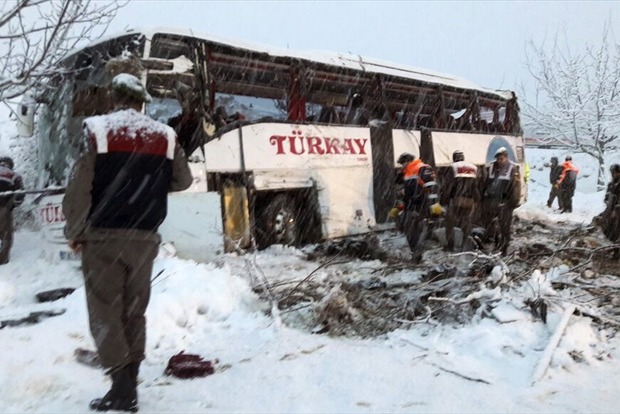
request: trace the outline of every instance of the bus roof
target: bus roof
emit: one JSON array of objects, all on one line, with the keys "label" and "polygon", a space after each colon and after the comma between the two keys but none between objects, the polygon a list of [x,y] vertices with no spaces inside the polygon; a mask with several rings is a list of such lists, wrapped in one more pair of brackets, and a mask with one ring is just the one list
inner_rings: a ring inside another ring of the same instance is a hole
[{"label": "bus roof", "polygon": [[189,37],[203,40],[242,50],[267,54],[274,57],[297,59],[364,72],[382,74],[395,77],[399,77],[430,84],[443,85],[458,89],[473,90],[488,94],[494,95],[503,100],[510,100],[513,96],[513,92],[506,90],[496,90],[482,87],[470,81],[460,78],[427,70],[347,53],[341,53],[321,51],[295,51],[267,46],[235,39],[231,39],[211,34],[199,33],[189,29],[161,27],[143,28],[129,29],[123,32],[108,36],[86,46],[79,50],[99,44],[117,37],[135,34],[144,34],[148,40],[157,34],[165,34],[183,37]]}]

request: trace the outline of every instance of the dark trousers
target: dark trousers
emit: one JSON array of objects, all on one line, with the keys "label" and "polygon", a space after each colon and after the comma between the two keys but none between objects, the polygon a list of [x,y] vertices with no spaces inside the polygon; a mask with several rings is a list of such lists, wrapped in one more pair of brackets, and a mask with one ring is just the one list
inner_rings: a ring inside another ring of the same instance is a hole
[{"label": "dark trousers", "polygon": [[574,190],[572,189],[561,189],[560,192],[559,197],[562,211],[567,212],[572,212],[572,199],[574,194]]},{"label": "dark trousers", "polygon": [[456,224],[462,231],[461,251],[465,245],[467,238],[470,234],[473,226],[473,220],[475,209],[474,199],[458,197],[451,201],[446,217],[445,223],[447,247],[451,251],[454,247],[454,228]]},{"label": "dark trousers", "polygon": [[0,207],[0,264],[5,264],[9,262],[10,255],[10,251],[12,247],[13,241],[13,223],[12,210],[9,206]]},{"label": "dark trousers", "polygon": [[83,246],[82,261],[89,318],[90,329],[98,350],[99,356],[103,366],[110,369],[121,367],[133,362],[139,362],[144,359],[146,328],[145,312],[150,298],[150,287],[153,261],[158,251],[158,242],[114,239],[86,241]]},{"label": "dark trousers", "polygon": [[560,191],[557,187],[553,186],[552,185],[547,203],[548,207],[552,207],[554,201],[557,196],[559,208],[562,209],[562,198],[560,195]]},{"label": "dark trousers", "polygon": [[430,230],[425,225],[425,221],[428,217],[428,209],[425,205],[421,205],[414,208],[405,210],[403,224],[405,235],[414,260],[420,260],[422,257],[423,245],[427,235]]},{"label": "dark trousers", "polygon": [[494,239],[496,248],[502,251],[506,251],[511,240],[511,229],[513,217],[513,209],[509,208],[507,204],[494,199],[488,199],[483,201],[482,208],[482,222],[486,229],[485,236],[485,240]]},{"label": "dark trousers", "polygon": [[405,215],[403,223],[404,231],[409,247],[414,256],[421,255],[422,250],[421,245],[424,241],[425,235],[424,223],[425,215],[418,211],[412,210],[406,210],[403,214]]}]

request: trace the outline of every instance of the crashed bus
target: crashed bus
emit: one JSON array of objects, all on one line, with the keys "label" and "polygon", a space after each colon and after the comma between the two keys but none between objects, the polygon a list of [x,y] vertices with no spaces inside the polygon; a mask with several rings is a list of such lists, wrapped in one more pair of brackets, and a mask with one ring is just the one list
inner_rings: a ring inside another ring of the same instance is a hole
[{"label": "crashed bus", "polygon": [[[84,117],[107,113],[111,109],[107,97],[111,61],[141,78],[153,98],[143,109],[149,116],[173,126],[188,157],[195,179],[191,189],[169,196],[168,215],[159,232],[182,256],[204,261],[217,252],[242,250],[254,245],[260,249],[273,244],[297,245],[365,233],[390,226],[389,212],[396,200],[395,167],[399,154],[409,152],[437,168],[439,172],[450,165],[453,150],[463,150],[468,161],[482,166],[491,160],[498,147],[507,147],[511,161],[524,165],[524,141],[520,125],[517,99],[514,92],[486,89],[459,78],[350,54],[280,50],[188,31],[152,29],[129,31],[83,48],[65,59],[56,79],[49,80],[51,87],[35,97],[42,106],[38,123],[40,187],[64,187],[71,167],[78,154]],[[45,197],[41,204],[41,219],[50,237],[63,244],[61,195]]]}]

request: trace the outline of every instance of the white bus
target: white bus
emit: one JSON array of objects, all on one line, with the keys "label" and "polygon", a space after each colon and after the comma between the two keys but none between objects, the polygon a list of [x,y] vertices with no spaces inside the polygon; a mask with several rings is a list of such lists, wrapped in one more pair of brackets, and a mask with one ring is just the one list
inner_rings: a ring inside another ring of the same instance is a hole
[{"label": "white bus", "polygon": [[[44,106],[39,118],[41,186],[63,186],[77,154],[83,118],[109,111],[106,86],[113,71],[131,71],[143,80],[154,100],[144,108],[151,117],[173,125],[192,165],[196,181],[190,190],[170,196],[168,217],[160,229],[165,240],[173,242],[182,256],[202,260],[217,252],[248,248],[254,239],[259,249],[277,243],[296,245],[364,233],[383,226],[395,201],[395,161],[402,152],[409,152],[441,170],[450,164],[453,150],[463,150],[467,159],[481,166],[489,161],[498,147],[508,147],[511,160],[524,165],[524,141],[520,125],[517,99],[514,92],[488,89],[459,78],[349,54],[280,50],[183,30],[132,30],[84,48],[67,57],[57,78],[50,81],[50,88],[36,97]],[[53,216],[52,233],[61,241],[62,216],[57,207],[62,195],[44,200],[41,217]]]}]

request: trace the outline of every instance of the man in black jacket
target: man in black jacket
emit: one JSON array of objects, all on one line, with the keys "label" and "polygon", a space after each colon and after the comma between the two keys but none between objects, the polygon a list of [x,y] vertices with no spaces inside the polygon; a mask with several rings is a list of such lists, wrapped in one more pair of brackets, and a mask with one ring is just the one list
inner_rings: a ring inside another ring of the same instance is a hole
[{"label": "man in black jacket", "polygon": [[122,73],[112,80],[113,113],[88,118],[84,121],[82,154],[74,166],[63,202],[63,209],[66,219],[65,234],[72,250],[81,252],[90,327],[101,362],[112,378],[112,387],[104,397],[91,401],[90,408],[97,411],[121,410],[126,411],[137,411],[137,379],[140,363],[144,359],[146,327],[145,314],[150,296],[150,285],[153,262],[157,254],[160,240],[157,230],[167,214],[167,195],[169,191],[181,191],[191,186],[192,176],[184,154],[171,127],[152,120],[141,112],[143,104],[151,99],[137,77]]},{"label": "man in black jacket", "polygon": [[560,192],[559,188],[555,185],[557,181],[560,177],[564,168],[560,165],[557,157],[552,157],[550,161],[551,162],[550,167],[549,179],[551,186],[549,197],[547,203],[547,207],[551,208],[556,196],[558,200],[559,208],[562,209],[562,199],[560,196]]},{"label": "man in black jacket", "polygon": [[435,180],[435,173],[432,167],[409,153],[402,153],[397,162],[397,163],[403,166],[402,175],[404,190],[404,199],[405,207],[403,225],[406,238],[412,254],[412,262],[419,263],[422,259],[422,247],[421,245],[424,241],[425,230],[424,225],[425,220],[434,213],[433,208],[437,207],[441,208],[439,204],[438,186]]},{"label": "man in black jacket", "polygon": [[[507,147],[500,147],[495,154],[495,161],[487,165],[482,190],[482,221],[486,228],[485,239],[494,236],[496,248],[501,251],[502,255],[506,255],[511,238],[513,213],[514,209],[519,206],[521,190],[519,166],[509,159]],[[500,228],[496,229],[495,221]],[[495,231],[499,229],[499,234]]]},{"label": "man in black jacket", "polygon": [[[595,218],[595,222],[602,228],[603,232],[607,239],[613,243],[617,243],[620,238],[620,165],[614,163],[610,168],[612,179],[608,184],[604,201],[606,206],[605,211]],[[620,250],[614,249],[612,258],[616,259],[620,257]]]},{"label": "man in black jacket", "polygon": [[13,242],[13,219],[12,212],[14,208],[22,203],[24,199],[24,194],[10,194],[11,192],[24,189],[22,177],[13,171],[14,167],[14,161],[9,157],[0,157],[0,193],[9,192],[5,195],[0,195],[0,265],[8,263]]},{"label": "man in black jacket", "polygon": [[474,164],[466,161],[462,151],[458,150],[453,153],[453,162],[447,172],[442,185],[442,205],[447,207],[447,213],[445,221],[447,246],[446,244],[446,250],[451,251],[454,249],[454,230],[456,223],[462,232],[461,250],[464,248],[466,239],[470,235],[473,225],[474,215],[476,210],[479,206],[480,198],[478,170]]}]

